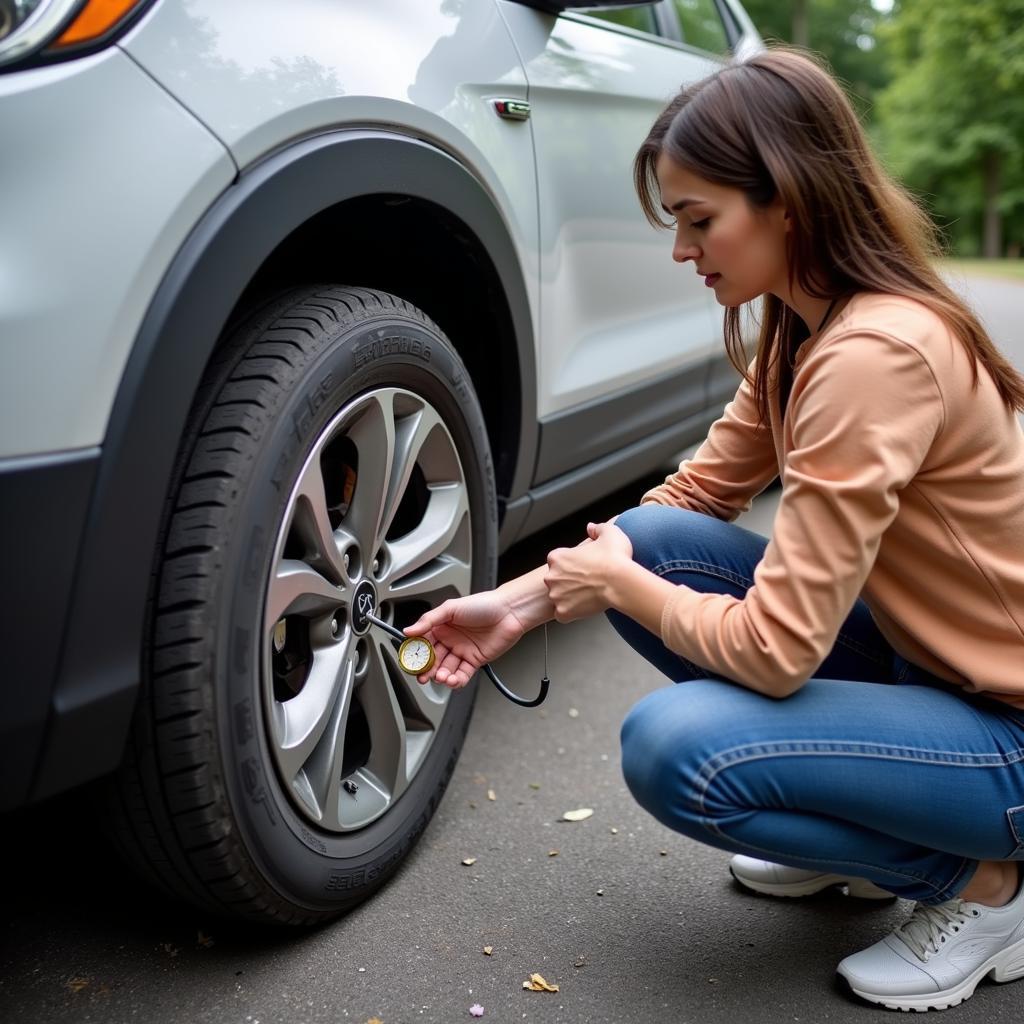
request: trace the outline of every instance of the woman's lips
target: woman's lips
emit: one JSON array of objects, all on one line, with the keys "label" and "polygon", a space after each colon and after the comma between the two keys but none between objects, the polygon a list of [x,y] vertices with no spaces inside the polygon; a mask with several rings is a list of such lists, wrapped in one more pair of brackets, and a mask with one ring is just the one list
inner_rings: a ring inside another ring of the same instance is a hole
[{"label": "woman's lips", "polygon": [[705,285],[708,287],[712,287],[718,281],[721,275],[716,273],[709,275],[705,276]]}]

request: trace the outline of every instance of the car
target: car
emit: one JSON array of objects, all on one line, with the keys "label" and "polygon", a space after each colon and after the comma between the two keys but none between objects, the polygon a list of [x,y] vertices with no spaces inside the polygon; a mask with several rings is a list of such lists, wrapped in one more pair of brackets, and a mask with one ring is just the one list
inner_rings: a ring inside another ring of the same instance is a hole
[{"label": "car", "polygon": [[703,436],[736,386],[712,293],[672,264],[669,241],[644,221],[631,181],[632,157],[656,116],[680,86],[763,44],[736,0],[666,0],[646,4],[532,0],[393,0],[388,4],[210,0],[0,0],[0,224],[0,473],[6,666],[0,752],[0,809],[9,812],[83,786],[127,860],[164,892],[226,917],[282,926],[314,925],[362,902],[394,873],[429,822],[457,762],[476,692],[418,683],[398,666],[395,640],[362,613],[399,628],[439,601],[494,586],[499,556],[515,542],[654,469]]}]

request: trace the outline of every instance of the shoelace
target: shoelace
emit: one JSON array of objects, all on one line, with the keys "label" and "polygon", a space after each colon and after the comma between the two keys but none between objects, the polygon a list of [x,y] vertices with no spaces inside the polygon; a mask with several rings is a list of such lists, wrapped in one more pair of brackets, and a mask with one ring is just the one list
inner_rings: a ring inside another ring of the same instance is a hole
[{"label": "shoelace", "polygon": [[951,935],[967,922],[968,918],[978,914],[963,909],[963,900],[955,899],[942,904],[930,906],[917,904],[910,918],[896,929],[894,934],[900,938],[914,953],[923,962],[927,961],[929,955],[937,952],[944,934]]}]

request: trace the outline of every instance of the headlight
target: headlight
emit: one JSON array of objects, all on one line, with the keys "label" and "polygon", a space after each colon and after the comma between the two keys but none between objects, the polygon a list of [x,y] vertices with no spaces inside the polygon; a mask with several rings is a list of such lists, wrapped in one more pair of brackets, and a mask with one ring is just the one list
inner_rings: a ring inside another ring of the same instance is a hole
[{"label": "headlight", "polygon": [[41,50],[43,59],[73,55],[91,44],[100,43],[116,29],[125,24],[128,17],[143,7],[149,0],[34,0],[0,0],[0,68],[34,55]]}]

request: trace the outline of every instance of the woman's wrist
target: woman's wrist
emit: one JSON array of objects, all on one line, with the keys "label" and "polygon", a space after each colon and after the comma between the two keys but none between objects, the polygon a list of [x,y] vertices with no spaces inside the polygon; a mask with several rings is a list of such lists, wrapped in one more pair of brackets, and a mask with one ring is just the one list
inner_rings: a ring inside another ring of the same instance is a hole
[{"label": "woman's wrist", "polygon": [[527,631],[553,619],[555,613],[544,582],[547,569],[546,564],[499,586],[495,592],[508,602],[509,608]]}]

